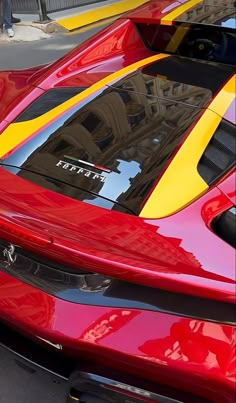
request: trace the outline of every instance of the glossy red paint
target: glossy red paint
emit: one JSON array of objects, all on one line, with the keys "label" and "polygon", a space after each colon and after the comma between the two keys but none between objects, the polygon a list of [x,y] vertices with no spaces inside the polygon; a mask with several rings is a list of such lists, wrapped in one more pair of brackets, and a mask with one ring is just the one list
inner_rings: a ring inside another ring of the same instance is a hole
[{"label": "glossy red paint", "polygon": [[160,22],[161,18],[186,2],[187,1],[185,1],[162,0],[157,2],[155,1],[151,1],[141,7],[138,8],[132,12],[129,13],[129,18],[130,18],[135,22],[143,23],[147,23]]},{"label": "glossy red paint", "polygon": [[52,64],[41,73],[35,74],[29,81],[32,85],[39,86],[44,89],[60,86],[85,86],[90,85],[109,74],[146,57],[153,55],[153,53],[145,47],[136,29],[130,20],[123,20],[121,19],[116,22],[100,33],[89,39],[67,55]]},{"label": "glossy red paint", "polygon": [[[30,230],[49,231],[54,242],[40,252],[46,256],[65,262],[69,260],[72,265],[112,276],[139,283],[185,293],[219,300],[230,301],[235,301],[235,283],[234,248],[220,240],[216,235],[207,228],[207,223],[201,217],[205,215],[209,205],[213,205],[215,210],[219,208],[219,198],[221,204],[229,204],[228,199],[216,188],[184,210],[173,216],[158,220],[145,220],[137,217],[103,209],[74,200],[37,186],[0,169],[0,183],[1,217],[11,220],[17,224],[27,225]],[[8,234],[0,228],[0,235],[12,242],[16,242],[22,247],[26,246],[37,252],[37,247],[24,239],[20,239],[12,234]],[[208,254],[205,253],[205,245],[208,245]],[[7,187],[9,180],[12,184],[11,188]],[[181,225],[188,221],[188,226]],[[22,200],[20,206],[17,200]],[[75,213],[80,209],[80,215]],[[78,250],[78,241],[80,246]]]},{"label": "glossy red paint", "polygon": [[220,190],[220,194],[214,198],[205,203],[202,210],[202,216],[204,221],[209,227],[214,218],[235,205],[236,205],[236,193],[235,189],[236,179],[236,173],[234,168],[221,179],[218,183],[216,187]]},{"label": "glossy red paint", "polygon": [[[235,302],[235,250],[210,230],[210,224],[216,215],[235,205],[235,171],[229,175],[185,209],[172,216],[157,220],[148,220],[95,207],[58,194],[35,185],[0,169],[0,237],[37,253],[39,249],[34,237],[38,234],[50,234],[50,242],[40,245],[40,254],[59,262],[104,274],[128,281],[211,299],[230,302]],[[62,353],[89,360],[100,365],[106,360],[110,367],[124,371],[124,361],[126,371],[130,374],[194,393],[215,403],[233,403],[235,399],[235,328],[231,326],[172,315],[136,309],[112,308],[75,304],[51,296],[0,271],[0,319],[38,343],[49,346],[37,337],[63,345]],[[52,65],[20,72],[0,72],[0,132],[34,100],[50,88],[68,86],[88,86],[111,73],[128,65],[153,54],[142,42],[132,21],[148,23],[159,19],[183,2],[166,1],[152,2],[129,14],[133,21],[126,16],[89,40]],[[11,234],[6,226],[6,221],[11,223]]]},{"label": "glossy red paint", "polygon": [[180,388],[184,391],[191,391],[216,403],[234,403],[235,349],[234,327],[228,326],[146,311],[85,306],[66,302],[52,297],[6,275],[1,272],[0,277],[0,305],[1,317],[13,326],[18,328],[39,343],[37,336],[62,345],[64,352],[102,364],[107,360],[111,367],[122,370],[124,359],[126,363],[126,368],[131,374],[139,376],[168,385]]},{"label": "glossy red paint", "polygon": [[113,72],[154,54],[145,47],[136,29],[130,20],[124,20],[120,19],[103,31],[92,38],[86,41],[62,58],[48,66],[41,66],[21,71],[0,72],[0,133],[24,110],[36,99],[46,91],[54,87],[88,87]]},{"label": "glossy red paint", "polygon": [[222,181],[218,184],[218,188],[225,194],[233,205],[236,205],[236,192],[235,188],[236,180],[236,173],[235,168],[230,175],[226,175],[228,176]]},{"label": "glossy red paint", "polygon": [[[26,70],[22,71],[18,71],[0,72],[0,133],[7,126],[7,122],[10,122],[16,118],[30,103],[44,92],[44,91],[38,88],[35,88],[28,84],[28,80],[30,76],[36,72],[40,68],[33,68]],[[5,119],[5,123],[3,122]]]},{"label": "glossy red paint", "polygon": [[209,229],[214,218],[221,214],[225,211],[229,209],[233,206],[233,204],[224,194],[220,193],[205,203],[202,209],[202,215],[204,222],[208,225]]}]

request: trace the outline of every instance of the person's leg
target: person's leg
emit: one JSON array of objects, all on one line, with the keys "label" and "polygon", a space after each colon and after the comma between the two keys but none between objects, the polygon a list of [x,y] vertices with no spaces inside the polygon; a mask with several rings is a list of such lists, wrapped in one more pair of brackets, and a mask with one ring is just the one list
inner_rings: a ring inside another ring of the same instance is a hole
[{"label": "person's leg", "polygon": [[0,0],[0,31],[4,30],[3,29],[3,0]]},{"label": "person's leg", "polygon": [[11,0],[3,0],[3,16],[4,24],[6,29],[10,29],[12,28],[11,15]]},{"label": "person's leg", "polygon": [[14,36],[14,32],[12,28],[11,15],[12,9],[12,5],[11,0],[3,0],[3,22],[5,26],[6,32],[7,30],[8,35],[10,38]]}]

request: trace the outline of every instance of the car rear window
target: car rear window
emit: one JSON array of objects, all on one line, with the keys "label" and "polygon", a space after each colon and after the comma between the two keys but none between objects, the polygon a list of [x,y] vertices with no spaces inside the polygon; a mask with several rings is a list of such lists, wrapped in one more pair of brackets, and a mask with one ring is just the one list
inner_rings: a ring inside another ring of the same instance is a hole
[{"label": "car rear window", "polygon": [[192,24],[177,22],[173,25],[147,24],[137,24],[137,27],[144,41],[150,49],[154,51],[177,55],[196,59],[235,65],[236,63],[236,18],[234,13],[232,17],[226,21],[232,21],[224,26],[224,20],[221,27],[201,24]]},{"label": "car rear window", "polygon": [[84,105],[75,108],[32,137],[26,143],[0,162],[9,170],[14,167],[14,174],[57,192],[76,199],[111,209],[139,214],[148,195],[158,180],[173,154],[185,137],[194,121],[211,98],[212,94],[208,89],[193,86],[168,80],[164,78],[151,76],[139,71],[118,83],[115,88],[107,88],[98,96]]}]

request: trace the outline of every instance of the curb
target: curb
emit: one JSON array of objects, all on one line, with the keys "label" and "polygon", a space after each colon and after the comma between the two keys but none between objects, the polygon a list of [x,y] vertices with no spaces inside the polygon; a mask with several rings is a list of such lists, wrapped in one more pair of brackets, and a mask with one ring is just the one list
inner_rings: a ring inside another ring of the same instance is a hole
[{"label": "curb", "polygon": [[51,34],[57,32],[68,32],[68,30],[63,27],[64,26],[59,25],[56,21],[52,20],[50,22],[46,23],[42,23],[33,21],[32,23],[27,24],[23,24],[21,25],[29,26],[39,29],[45,33],[47,34]]},{"label": "curb", "polygon": [[14,26],[14,30],[15,34],[12,38],[9,38],[5,30],[1,33],[0,34],[0,44],[4,43],[8,43],[8,44],[12,43],[21,42],[33,42],[41,40],[50,39],[51,35],[48,30],[41,29],[41,27],[38,27],[37,24],[27,23],[21,23]]},{"label": "curb", "polygon": [[71,15],[65,18],[60,18],[56,20],[56,23],[68,31],[72,31],[79,28],[113,17],[123,14],[140,6],[150,1],[148,0],[122,0],[106,6],[102,6],[94,8],[88,11],[75,15]]},{"label": "curb", "polygon": [[[128,11],[132,10],[150,1],[148,0],[121,0],[113,2],[112,4],[98,6],[97,4],[91,4],[91,8],[85,11],[78,12],[78,9],[76,10],[77,14],[69,14],[68,17],[57,17],[55,14],[53,19],[46,23],[42,23],[39,21],[23,21],[16,26],[20,28],[26,29],[31,27],[39,30],[50,37],[51,34],[59,32],[66,33],[79,29],[84,29],[88,28],[92,25],[101,23],[107,20],[114,20],[120,16]],[[24,41],[24,39],[10,39],[8,42]],[[39,38],[35,37],[32,41],[39,40],[41,39],[39,34]],[[6,40],[1,41],[1,34],[0,36],[0,42],[6,42]]]}]

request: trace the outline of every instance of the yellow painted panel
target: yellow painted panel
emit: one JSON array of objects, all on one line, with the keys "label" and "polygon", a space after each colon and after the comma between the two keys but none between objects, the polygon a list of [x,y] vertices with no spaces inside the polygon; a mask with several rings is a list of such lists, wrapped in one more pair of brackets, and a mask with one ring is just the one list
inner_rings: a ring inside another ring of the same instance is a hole
[{"label": "yellow painted panel", "polygon": [[140,214],[141,217],[150,218],[161,218],[172,214],[179,210],[197,198],[208,189],[208,185],[200,176],[197,171],[197,165],[204,151],[228,108],[235,97],[236,81],[236,75],[230,79],[214,99],[198,121],[167,169],[161,178],[156,187],[151,194]]},{"label": "yellow painted panel", "polygon": [[184,24],[180,26],[179,26],[174,34],[171,39],[165,50],[167,52],[173,53],[176,51],[180,44],[181,43],[188,32],[189,30],[188,26],[187,28]]},{"label": "yellow painted panel", "polygon": [[114,22],[120,16],[114,16],[112,17],[104,19],[106,20],[97,21],[89,25],[83,27],[79,27],[75,30],[65,33],[66,36],[71,36],[80,33],[86,32],[90,30],[104,25],[104,24],[108,24]]},{"label": "yellow painted panel", "polygon": [[164,54],[157,54],[159,55],[152,56],[139,61],[116,72],[111,74],[93,85],[79,94],[73,97],[67,101],[37,118],[25,122],[13,123],[7,127],[0,137],[0,158],[1,158],[12,150],[17,146],[25,141],[38,130],[58,116],[97,91],[103,89],[107,85],[111,84],[112,82],[120,79],[128,74],[133,72],[139,68],[151,63],[165,58],[170,56]]},{"label": "yellow painted panel", "polygon": [[122,14],[128,11],[138,7],[148,2],[150,0],[124,0],[119,2],[105,6],[99,7],[95,9],[82,13],[78,15],[70,16],[66,18],[57,20],[57,23],[69,31],[88,25],[98,21],[102,20],[118,15]]},{"label": "yellow painted panel", "polygon": [[234,99],[236,95],[236,74],[234,74],[231,78],[224,86],[210,104],[209,109],[222,116],[225,114],[231,103]]},{"label": "yellow painted panel", "polygon": [[172,25],[172,22],[186,12],[195,6],[203,2],[203,0],[190,0],[176,8],[172,11],[164,16],[161,20],[161,24],[166,25]]}]

